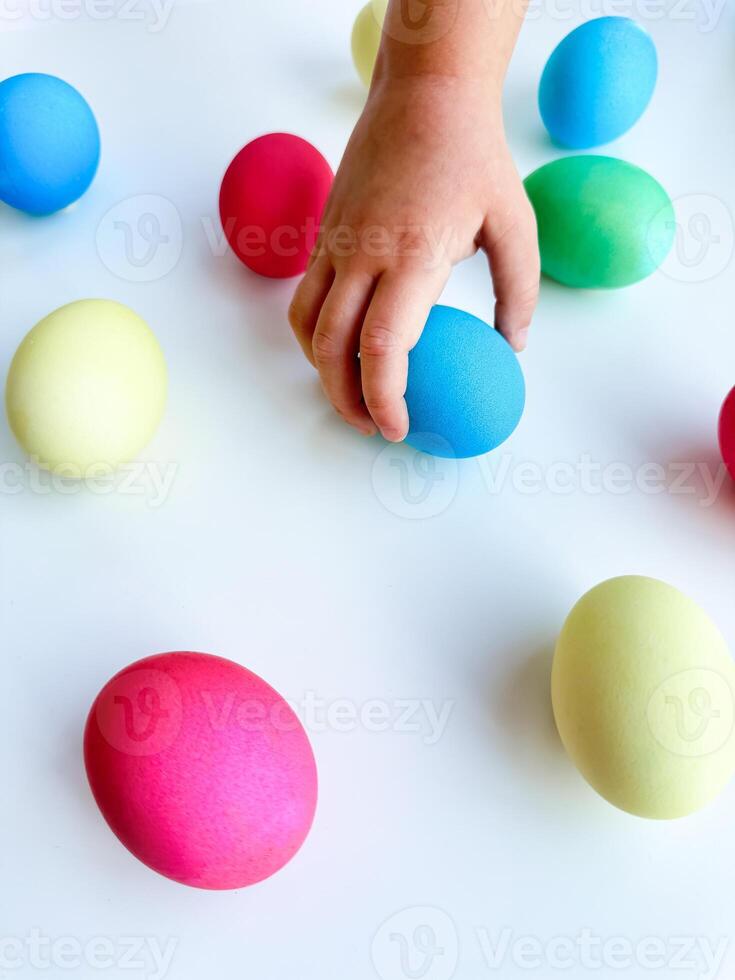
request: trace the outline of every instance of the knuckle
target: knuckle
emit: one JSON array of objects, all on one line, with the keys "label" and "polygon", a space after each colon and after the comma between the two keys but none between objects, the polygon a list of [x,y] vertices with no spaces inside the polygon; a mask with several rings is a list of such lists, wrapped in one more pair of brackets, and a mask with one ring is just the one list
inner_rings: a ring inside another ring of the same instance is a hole
[{"label": "knuckle", "polygon": [[423,253],[426,247],[426,236],[418,227],[404,227],[398,229],[395,236],[394,252],[397,257],[414,258],[420,257]]},{"label": "knuckle", "polygon": [[312,349],[316,361],[321,364],[330,363],[341,358],[342,352],[342,346],[335,333],[330,329],[316,330],[313,338]]},{"label": "knuckle", "polygon": [[351,422],[351,415],[349,406],[338,399],[334,399],[332,402],[333,407],[337,415],[346,422]]},{"label": "knuckle", "polygon": [[510,298],[498,303],[498,312],[510,318],[521,327],[525,327],[529,325],[536,307],[538,298],[538,287],[534,285],[518,291]]},{"label": "knuckle", "polygon": [[361,420],[360,404],[348,397],[342,396],[334,396],[330,398],[332,406],[339,417],[345,422],[350,425],[358,424]]},{"label": "knuckle", "polygon": [[371,415],[380,417],[382,419],[387,419],[391,417],[393,412],[394,406],[391,400],[380,394],[372,396],[366,393],[365,398],[365,403]]},{"label": "knuckle", "polygon": [[527,247],[537,253],[538,251],[538,225],[536,213],[529,200],[525,197],[519,210],[517,224],[517,232],[525,242]]},{"label": "knuckle", "polygon": [[507,216],[507,220],[496,227],[492,236],[492,247],[499,249],[503,249],[511,243],[520,241],[524,245],[537,251],[537,221],[535,212],[528,198],[524,195],[521,201],[512,205]]},{"label": "knuckle", "polygon": [[533,282],[520,288],[515,298],[515,304],[520,312],[531,314],[535,309],[538,299],[539,287],[537,282]]},{"label": "knuckle", "polygon": [[489,249],[492,254],[500,254],[512,241],[518,230],[518,223],[516,219],[511,222],[497,227],[492,227],[489,243]]},{"label": "knuckle", "polygon": [[538,223],[536,214],[529,201],[527,209],[525,221],[525,228],[526,234],[536,242],[538,235]]},{"label": "knuckle", "polygon": [[536,218],[536,213],[532,204],[524,189],[518,199],[517,213],[519,221],[525,229],[535,228],[537,223]]},{"label": "knuckle", "polygon": [[339,414],[347,424],[354,425],[360,421],[360,413],[357,406],[351,403],[348,403],[340,407]]},{"label": "knuckle", "polygon": [[293,330],[298,332],[304,329],[306,325],[306,316],[302,305],[297,295],[291,302],[288,311],[288,320]]},{"label": "knuckle", "polygon": [[399,351],[399,343],[394,331],[386,324],[379,322],[371,322],[366,325],[361,336],[361,354],[371,357],[383,358],[391,356]]}]

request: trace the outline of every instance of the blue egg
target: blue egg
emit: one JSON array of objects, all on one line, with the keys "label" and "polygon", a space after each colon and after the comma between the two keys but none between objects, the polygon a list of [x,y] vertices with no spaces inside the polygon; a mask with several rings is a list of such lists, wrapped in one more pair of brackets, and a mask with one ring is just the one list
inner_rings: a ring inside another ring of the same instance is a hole
[{"label": "blue egg", "polygon": [[511,347],[499,333],[483,321],[461,310],[444,306],[434,306],[420,340],[410,354],[406,399],[411,427],[406,441],[415,448],[431,455],[449,458],[468,458],[486,453],[503,443],[513,432],[521,419],[525,402],[525,383],[519,362]]},{"label": "blue egg", "polygon": [[50,214],[66,207],[78,199],[89,187],[97,170],[100,154],[100,138],[96,120],[88,104],[76,89],[59,78],[45,74],[29,73],[11,77],[0,83],[0,200],[13,207],[34,215]]},{"label": "blue egg", "polygon": [[617,16],[608,16],[589,21],[568,34],[553,51],[544,69],[539,88],[539,108],[544,123],[553,140],[561,146],[577,149],[591,148],[614,140],[633,126],[648,106],[655,87],[658,69],[656,48],[649,34],[631,19]]}]

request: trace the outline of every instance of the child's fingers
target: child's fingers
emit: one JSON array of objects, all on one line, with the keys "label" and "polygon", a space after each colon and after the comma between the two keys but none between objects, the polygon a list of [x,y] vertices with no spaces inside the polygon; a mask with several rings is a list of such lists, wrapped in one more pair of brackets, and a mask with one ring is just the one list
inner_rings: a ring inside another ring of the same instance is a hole
[{"label": "child's fingers", "polygon": [[310,267],[297,288],[288,311],[289,322],[306,356],[314,366],[315,363],[312,347],[313,337],[321,309],[333,284],[335,272],[328,256],[320,256]]},{"label": "child's fingers", "polygon": [[367,273],[342,273],[337,275],[331,289],[322,306],[313,338],[313,355],[325,393],[338,413],[348,422],[367,435],[375,435],[376,428],[363,402],[358,357],[360,331],[367,311],[375,284],[373,276]]},{"label": "child's fingers", "polygon": [[418,341],[432,306],[436,301],[446,281],[446,273],[428,273],[412,272],[385,272],[379,281],[367,314],[360,339],[360,356],[363,398],[371,416],[387,440],[399,442],[407,435],[409,423],[407,408],[403,397],[406,390],[408,366],[408,354]]},{"label": "child's fingers", "polygon": [[495,326],[517,352],[525,349],[529,326],[538,300],[540,269],[536,224],[532,209],[528,206],[520,210],[517,223],[487,248],[496,299],[495,314]]}]

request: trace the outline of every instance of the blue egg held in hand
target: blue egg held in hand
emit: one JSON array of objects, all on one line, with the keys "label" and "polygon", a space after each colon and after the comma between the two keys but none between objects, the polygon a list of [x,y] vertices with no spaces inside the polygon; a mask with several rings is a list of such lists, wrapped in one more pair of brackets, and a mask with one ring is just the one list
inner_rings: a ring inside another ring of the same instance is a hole
[{"label": "blue egg held in hand", "polygon": [[98,166],[100,154],[100,136],[95,118],[88,104],[76,89],[59,78],[44,74],[31,73],[14,76],[0,83],[0,200],[13,207],[33,215],[45,215],[61,210],[80,198],[92,182]]},{"label": "blue egg held in hand", "polygon": [[447,306],[435,306],[432,310],[421,338],[410,354],[406,399],[411,427],[406,442],[416,449],[432,455],[448,458],[467,458],[482,455],[502,444],[513,432],[521,419],[525,403],[525,384],[519,361],[507,341],[489,325],[468,313]]},{"label": "blue egg held in hand", "polygon": [[623,134],[635,124],[648,106],[656,84],[658,68],[656,48],[649,34],[630,18],[616,16],[607,16],[588,21],[568,34],[553,51],[544,69],[539,88],[539,108],[544,123],[553,140],[561,146],[576,149],[586,149],[610,142]]}]

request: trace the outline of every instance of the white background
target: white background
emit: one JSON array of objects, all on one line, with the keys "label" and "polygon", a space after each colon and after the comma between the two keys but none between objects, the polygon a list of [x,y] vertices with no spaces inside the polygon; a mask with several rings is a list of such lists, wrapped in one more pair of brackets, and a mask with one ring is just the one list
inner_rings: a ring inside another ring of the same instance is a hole
[{"label": "white background", "polygon": [[[684,821],[653,824],[622,814],[595,796],[564,755],[551,720],[548,684],[554,638],[577,596],[605,577],[634,572],[666,578],[702,603],[729,638],[734,635],[735,496],[727,482],[712,503],[699,476],[675,492],[676,462],[697,462],[716,477],[718,408],[735,379],[732,245],[735,77],[733,9],[722,11],[712,30],[705,1],[618,4],[610,12],[642,14],[659,47],[661,78],[651,108],[633,131],[606,150],[649,169],[678,201],[683,228],[668,271],[620,293],[576,293],[546,282],[524,366],[529,394],[524,420],[506,447],[484,461],[434,464],[349,431],[333,416],[285,323],[293,282],[258,281],[217,245],[216,203],[221,175],[233,154],[254,135],[273,130],[297,131],[317,144],[335,167],[364,98],[348,54],[355,0],[254,0],[176,5],[165,22],[140,2],[108,20],[84,14],[70,0],[48,20],[7,1],[0,24],[1,74],[35,70],[59,74],[80,88],[98,114],[103,140],[102,168],[89,194],[70,212],[37,221],[0,208],[0,371],[4,376],[22,335],[45,314],[70,300],[99,295],[128,303],[148,320],[162,342],[170,368],[170,401],[164,424],[143,458],[176,475],[163,502],[141,477],[135,493],[62,492],[28,469],[5,424],[0,427],[0,612],[2,627],[3,802],[0,865],[0,938],[26,941],[35,928],[48,941],[107,938],[117,950],[107,970],[48,953],[0,968],[0,977],[48,975],[155,977],[150,955],[132,970],[123,963],[125,936],[177,944],[167,976],[293,980],[521,977],[707,976],[701,954],[676,971],[674,936],[716,944],[732,930],[735,796],[732,787],[707,811]],[[89,795],[81,760],[81,731],[92,697],[115,671],[143,655],[177,648],[215,652],[251,667],[295,702],[360,706],[378,698],[397,720],[403,701],[420,702],[413,722],[376,732],[363,720],[321,715],[309,727],[321,774],[320,806],[312,833],[298,857],[272,880],[242,892],[210,893],[175,885],[139,865],[112,837]],[[555,157],[538,119],[534,90],[554,43],[591,11],[558,3],[526,24],[507,86],[507,129],[522,174]],[[523,968],[511,952],[495,970],[483,958],[482,937],[577,938],[585,928],[597,939],[659,937],[666,952],[655,970],[609,953],[597,971],[576,951],[571,969]],[[489,320],[493,299],[483,257],[457,268],[443,298]],[[661,463],[668,488],[647,493],[609,470],[585,481],[551,464],[579,464],[586,454],[594,465]],[[146,260],[145,214],[155,214],[166,241]],[[436,739],[422,700],[452,713]],[[136,265],[127,259],[117,221],[129,225]],[[528,460],[537,474],[524,492],[517,466]],[[428,924],[442,953],[421,954]],[[698,213],[710,221],[709,242],[697,242]],[[735,948],[729,949],[720,977],[735,969]],[[401,942],[412,952],[402,968]]]}]

